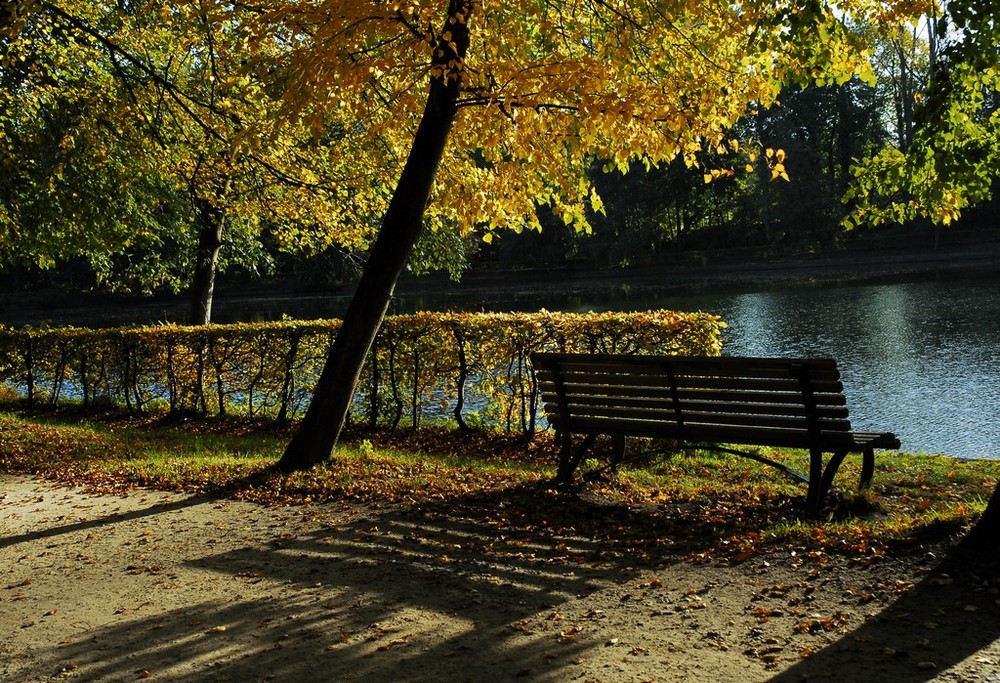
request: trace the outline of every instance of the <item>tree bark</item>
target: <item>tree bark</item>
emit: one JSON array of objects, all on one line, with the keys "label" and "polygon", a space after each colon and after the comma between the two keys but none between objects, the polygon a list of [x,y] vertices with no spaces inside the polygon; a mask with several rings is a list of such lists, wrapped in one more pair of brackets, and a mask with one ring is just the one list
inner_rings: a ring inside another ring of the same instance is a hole
[{"label": "tree bark", "polygon": [[998,483],[983,514],[963,541],[964,546],[970,548],[984,549],[988,548],[992,550],[1000,533],[1000,481]]},{"label": "tree bark", "polygon": [[222,245],[223,228],[225,212],[206,199],[196,199],[199,239],[191,288],[191,306],[189,323],[193,325],[206,325],[210,323],[214,291],[214,285],[219,255]]},{"label": "tree bark", "polygon": [[276,468],[286,472],[305,469],[330,459],[348,415],[361,371],[387,309],[396,283],[423,228],[423,216],[450,131],[455,120],[462,79],[461,68],[469,43],[467,19],[472,9],[471,0],[450,0],[445,27],[440,33],[450,32],[451,42],[441,40],[434,52],[432,77],[424,110],[407,159],[356,290],[328,356],[308,410]]}]

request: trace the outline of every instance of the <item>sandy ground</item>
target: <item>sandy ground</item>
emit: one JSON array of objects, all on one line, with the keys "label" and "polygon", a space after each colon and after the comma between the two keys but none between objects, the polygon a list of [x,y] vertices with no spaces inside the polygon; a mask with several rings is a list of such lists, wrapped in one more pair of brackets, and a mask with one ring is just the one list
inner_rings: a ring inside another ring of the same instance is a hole
[{"label": "sandy ground", "polygon": [[935,569],[941,551],[927,548],[908,559],[864,565],[843,559],[825,563],[803,556],[758,558],[733,567],[707,566],[663,556],[643,568],[593,556],[587,539],[497,533],[470,520],[399,508],[375,511],[341,505],[270,508],[248,503],[138,490],[127,497],[95,496],[24,477],[0,476],[0,680],[169,681],[678,681],[927,680],[1000,682],[1000,579]]}]

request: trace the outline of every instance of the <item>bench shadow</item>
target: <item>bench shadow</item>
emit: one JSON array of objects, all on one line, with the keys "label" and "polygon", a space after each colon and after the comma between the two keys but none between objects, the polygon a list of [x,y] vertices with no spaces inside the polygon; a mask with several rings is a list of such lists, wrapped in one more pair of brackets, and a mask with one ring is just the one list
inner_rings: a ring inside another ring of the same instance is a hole
[{"label": "bench shadow", "polygon": [[897,683],[918,683],[935,679],[947,670],[963,663],[962,669],[975,671],[974,679],[967,679],[956,673],[954,680],[1000,680],[1000,659],[976,655],[1000,637],[1000,559],[981,550],[971,550],[960,545],[912,588],[859,627],[823,649],[772,678],[772,682],[879,680]]},{"label": "bench shadow", "polygon": [[[565,623],[547,617],[559,611],[574,613],[573,601],[606,587],[629,581],[644,570],[716,548],[734,530],[703,519],[698,508],[639,508],[578,496],[556,495],[531,486],[460,496],[437,503],[372,511],[330,527],[275,536],[270,543],[193,556],[183,563],[225,583],[230,599],[194,600],[174,609],[153,613],[151,605],[79,636],[75,641],[39,647],[36,667],[24,673],[41,677],[77,672],[84,680],[109,681],[151,676],[173,681],[362,680],[366,681],[569,680],[580,671],[574,666],[587,651],[604,646],[586,632],[564,636]],[[955,555],[923,578],[918,584],[853,632],[773,678],[778,683],[806,680],[858,680],[927,681],[1000,638],[999,571],[997,565]],[[50,535],[144,517],[217,500],[204,497],[176,501],[43,532]],[[244,597],[259,582],[269,587],[264,596]]]}]

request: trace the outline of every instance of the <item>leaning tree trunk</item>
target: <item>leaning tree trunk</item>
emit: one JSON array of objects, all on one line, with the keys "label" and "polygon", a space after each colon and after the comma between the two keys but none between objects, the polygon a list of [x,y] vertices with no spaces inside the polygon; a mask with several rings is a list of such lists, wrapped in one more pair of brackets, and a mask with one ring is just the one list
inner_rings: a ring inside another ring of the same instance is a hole
[{"label": "leaning tree trunk", "polygon": [[386,312],[396,283],[422,230],[424,210],[429,200],[434,178],[457,112],[457,103],[461,88],[461,68],[469,43],[469,34],[466,22],[472,8],[470,0],[450,0],[445,33],[451,32],[451,43],[442,40],[435,49],[434,65],[440,67],[431,80],[426,104],[407,159],[360,280],[316,386],[310,407],[277,466],[283,472],[306,469],[330,458],[345,423],[363,365]]}]

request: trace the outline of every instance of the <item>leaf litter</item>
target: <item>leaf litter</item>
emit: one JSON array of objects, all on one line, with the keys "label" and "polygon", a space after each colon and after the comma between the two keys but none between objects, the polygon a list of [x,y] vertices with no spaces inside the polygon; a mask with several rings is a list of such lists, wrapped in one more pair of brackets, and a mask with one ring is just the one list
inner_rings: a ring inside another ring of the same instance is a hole
[{"label": "leaf litter", "polygon": [[[447,434],[393,435],[331,468],[294,476],[278,475],[257,464],[184,468],[168,474],[151,472],[135,462],[137,433],[118,427],[112,432],[76,430],[0,418],[0,464],[5,471],[37,473],[88,492],[53,502],[47,488],[30,498],[35,504],[80,510],[107,495],[106,514],[120,516],[160,498],[136,493],[150,488],[264,505],[240,509],[266,520],[255,527],[256,541],[277,553],[297,550],[335,515],[344,526],[354,524],[353,562],[370,567],[427,566],[430,580],[476,588],[473,598],[455,596],[455,623],[421,631],[396,610],[367,631],[331,626],[320,649],[354,647],[367,642],[382,656],[418,651],[436,638],[455,640],[459,622],[471,616],[498,633],[580,648],[587,654],[563,661],[560,651],[540,650],[538,658],[510,669],[529,678],[558,664],[598,681],[606,663],[657,661],[632,671],[639,679],[678,680],[707,665],[760,681],[780,670],[810,672],[802,662],[822,663],[838,642],[862,644],[878,666],[993,671],[1000,652],[986,647],[944,664],[919,655],[919,651],[945,651],[958,619],[996,619],[997,582],[989,575],[971,581],[966,573],[938,570],[961,528],[943,525],[932,535],[879,538],[877,527],[865,528],[866,517],[841,517],[841,508],[859,505],[846,498],[834,500],[826,521],[800,523],[793,533],[768,532],[795,518],[799,495],[778,490],[752,492],[721,476],[715,488],[673,489],[659,481],[654,492],[625,478],[562,493],[544,488],[545,469],[555,455],[551,442],[451,437]],[[214,505],[208,519],[167,528],[141,521],[126,539],[136,551],[159,553],[176,530],[214,554],[231,545],[226,531],[236,509]],[[212,591],[211,581],[190,579],[177,565],[178,557],[122,557],[121,581],[170,578],[182,601]],[[253,565],[230,569],[240,599],[276,591],[271,568]],[[79,569],[102,564],[101,547],[116,542],[114,526],[96,526],[84,538],[91,549],[70,559]],[[43,571],[38,575],[4,576],[9,604],[36,602]],[[537,572],[551,597],[522,608],[503,599]],[[875,517],[889,515],[905,482],[897,477],[877,501]],[[243,633],[207,615],[201,632],[229,642]],[[389,457],[378,452],[422,448],[448,458],[421,462]],[[567,591],[565,579],[582,573],[593,577],[587,590]],[[31,612],[56,617],[75,610],[53,603]],[[893,611],[916,593],[932,606]],[[50,526],[85,518],[64,513],[45,517]],[[9,566],[39,566],[37,550]],[[384,595],[344,611],[369,611]],[[486,469],[458,461],[459,456],[484,461]],[[934,637],[912,639],[913,624]],[[621,647],[629,657],[599,655]],[[500,591],[495,598],[481,597],[485,589]],[[156,596],[143,589],[141,604]],[[55,627],[39,622],[27,630]],[[151,664],[137,672],[164,670]],[[73,641],[64,633],[51,642]],[[866,627],[881,619],[879,631]],[[476,664],[468,656],[463,671]],[[113,615],[128,618],[128,608]]]}]

